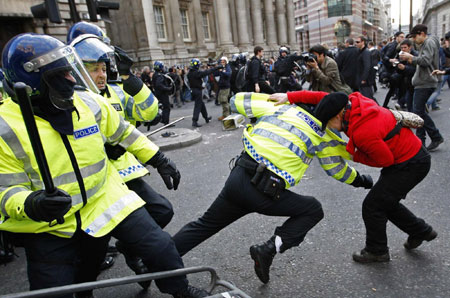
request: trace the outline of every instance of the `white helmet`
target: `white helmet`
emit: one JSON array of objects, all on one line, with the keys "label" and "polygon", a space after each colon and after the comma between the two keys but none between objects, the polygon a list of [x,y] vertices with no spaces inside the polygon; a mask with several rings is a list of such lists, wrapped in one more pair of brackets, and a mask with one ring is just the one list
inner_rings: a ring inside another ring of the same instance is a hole
[{"label": "white helmet", "polygon": [[226,63],[227,65],[228,63],[228,58],[224,56],[220,58],[220,61],[224,60]]}]

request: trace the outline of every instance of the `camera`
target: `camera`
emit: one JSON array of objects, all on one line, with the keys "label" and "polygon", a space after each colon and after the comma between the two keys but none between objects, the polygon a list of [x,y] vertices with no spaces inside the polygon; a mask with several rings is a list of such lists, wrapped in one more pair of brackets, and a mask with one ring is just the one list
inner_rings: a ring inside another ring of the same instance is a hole
[{"label": "camera", "polygon": [[301,56],[303,61],[306,62],[312,62],[317,61],[317,56],[309,52],[305,52],[300,55]]}]

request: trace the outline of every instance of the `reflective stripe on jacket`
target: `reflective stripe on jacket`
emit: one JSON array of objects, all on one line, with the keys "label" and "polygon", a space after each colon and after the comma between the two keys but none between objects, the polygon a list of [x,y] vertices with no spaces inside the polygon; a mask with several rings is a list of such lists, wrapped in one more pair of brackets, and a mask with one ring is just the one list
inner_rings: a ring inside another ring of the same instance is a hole
[{"label": "reflective stripe on jacket", "polygon": [[357,175],[356,170],[349,166],[344,159],[350,159],[350,155],[346,150],[346,143],[330,130],[320,131],[320,122],[302,108],[295,105],[286,105],[276,106],[271,102],[266,101],[270,95],[258,93],[238,93],[230,101],[232,111],[237,112],[245,116],[258,118],[256,125],[248,125],[243,134],[244,150],[258,162],[264,162],[268,169],[284,179],[286,183],[286,188],[296,185],[300,181],[314,156],[317,156],[322,167],[328,175],[342,182],[351,184]]},{"label": "reflective stripe on jacket", "polygon": [[104,148],[104,141],[114,145],[119,144],[134,154],[143,162],[149,160],[157,150],[156,146],[121,117],[104,98],[91,92],[77,91],[74,95],[74,102],[77,112],[72,112],[74,134],[67,136],[82,175],[88,202],[83,202],[73,166],[59,133],[52,128],[49,122],[35,116],[36,123],[38,128],[55,186],[69,193],[72,198],[72,207],[64,217],[64,224],[50,224],[46,222],[36,222],[30,219],[24,211],[24,201],[31,192],[43,188],[41,177],[18,105],[12,101],[5,102],[0,111],[0,229],[20,233],[38,233],[47,232],[62,237],[71,237],[77,229],[76,212],[80,212],[81,229],[90,235],[96,237],[104,236],[132,212],[145,204],[134,192],[128,190],[115,169],[107,158]]}]

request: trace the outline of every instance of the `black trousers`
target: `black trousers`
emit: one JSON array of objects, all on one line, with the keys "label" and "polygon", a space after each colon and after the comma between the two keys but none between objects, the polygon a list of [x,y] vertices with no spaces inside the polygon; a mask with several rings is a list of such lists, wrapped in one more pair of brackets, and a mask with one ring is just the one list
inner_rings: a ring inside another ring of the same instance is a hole
[{"label": "black trousers", "polygon": [[[71,238],[62,238],[45,233],[35,234],[24,234],[24,245],[27,257],[27,265],[30,290],[59,286],[96,280],[100,266],[104,259],[99,257],[105,255],[110,237],[110,235],[96,239],[80,231]],[[163,231],[144,208],[139,208],[122,221],[110,234],[122,242],[130,249],[133,254],[141,256],[147,267],[153,272],[183,268],[183,262],[175,247],[174,243],[169,234]],[[155,280],[160,292],[172,294],[186,287],[188,283],[185,276]],[[60,297],[71,298],[72,294],[60,296]]]},{"label": "black trousers", "polygon": [[193,99],[195,103],[193,112],[193,116],[192,120],[196,122],[200,119],[199,118],[200,112],[205,120],[209,116],[204,103],[202,97],[202,89],[196,88],[192,88],[192,99]]},{"label": "black trousers", "polygon": [[[260,93],[270,94],[274,94],[275,92],[275,90],[269,85],[264,81],[259,81],[258,84],[260,88]],[[254,84],[248,84],[247,82],[247,92],[255,92],[255,88]]]},{"label": "black trousers", "polygon": [[407,161],[381,170],[381,174],[379,179],[370,191],[364,200],[362,210],[362,214],[366,229],[366,250],[375,254],[382,254],[388,252],[386,229],[387,222],[389,221],[406,233],[411,236],[420,236],[425,235],[430,232],[432,228],[422,219],[417,217],[406,207],[400,202],[415,186],[425,178],[430,169],[431,157],[424,147],[414,157]]},{"label": "black trousers", "polygon": [[159,101],[162,105],[161,124],[162,123],[165,125],[169,123],[170,115],[170,110],[171,110],[169,98],[166,94],[162,95],[159,95],[158,98]]},{"label": "black trousers", "polygon": [[146,203],[144,206],[147,211],[154,220],[162,229],[169,224],[174,214],[172,205],[169,200],[162,195],[158,193],[141,177],[126,182],[127,187],[137,193]]},{"label": "black trousers", "polygon": [[282,191],[278,200],[274,200],[261,193],[250,181],[252,177],[243,167],[236,166],[231,172],[222,190],[216,199],[204,214],[200,218],[185,225],[173,238],[181,257],[199,244],[230,224],[247,214],[255,212],[270,216],[284,216],[289,217],[283,224],[275,229],[275,234],[281,237],[283,244],[281,249],[285,250],[294,246],[298,246],[304,239],[306,233],[316,225],[324,216],[320,202],[313,197],[309,196],[303,196],[287,190]]}]

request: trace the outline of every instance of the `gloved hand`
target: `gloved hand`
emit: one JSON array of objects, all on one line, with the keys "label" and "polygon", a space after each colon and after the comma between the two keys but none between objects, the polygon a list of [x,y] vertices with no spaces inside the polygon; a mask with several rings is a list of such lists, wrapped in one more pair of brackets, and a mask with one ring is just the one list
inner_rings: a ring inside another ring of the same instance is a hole
[{"label": "gloved hand", "polygon": [[180,182],[181,176],[180,172],[177,169],[175,163],[170,160],[159,150],[146,164],[150,165],[157,169],[158,172],[162,178],[168,189],[172,189],[177,190],[178,186]]},{"label": "gloved hand", "polygon": [[109,159],[116,160],[120,158],[126,151],[122,146],[118,145],[116,145],[114,146],[106,143],[105,146],[105,150],[107,155]]},{"label": "gloved hand", "polygon": [[63,218],[65,214],[69,211],[72,205],[72,201],[70,195],[61,189],[57,189],[53,194],[47,194],[44,190],[40,190],[32,192],[26,199],[24,205],[24,211],[32,220],[37,221],[43,221],[50,222],[56,219],[60,223],[64,222]]},{"label": "gloved hand", "polygon": [[120,47],[114,46],[115,51],[115,55],[117,59],[118,69],[119,75],[130,75],[131,73],[131,68],[134,62],[132,58],[122,49]]},{"label": "gloved hand", "polygon": [[371,189],[373,185],[373,181],[371,176],[369,175],[361,175],[358,173],[356,178],[355,179],[351,184],[352,186],[357,187],[363,187],[366,189]]}]

